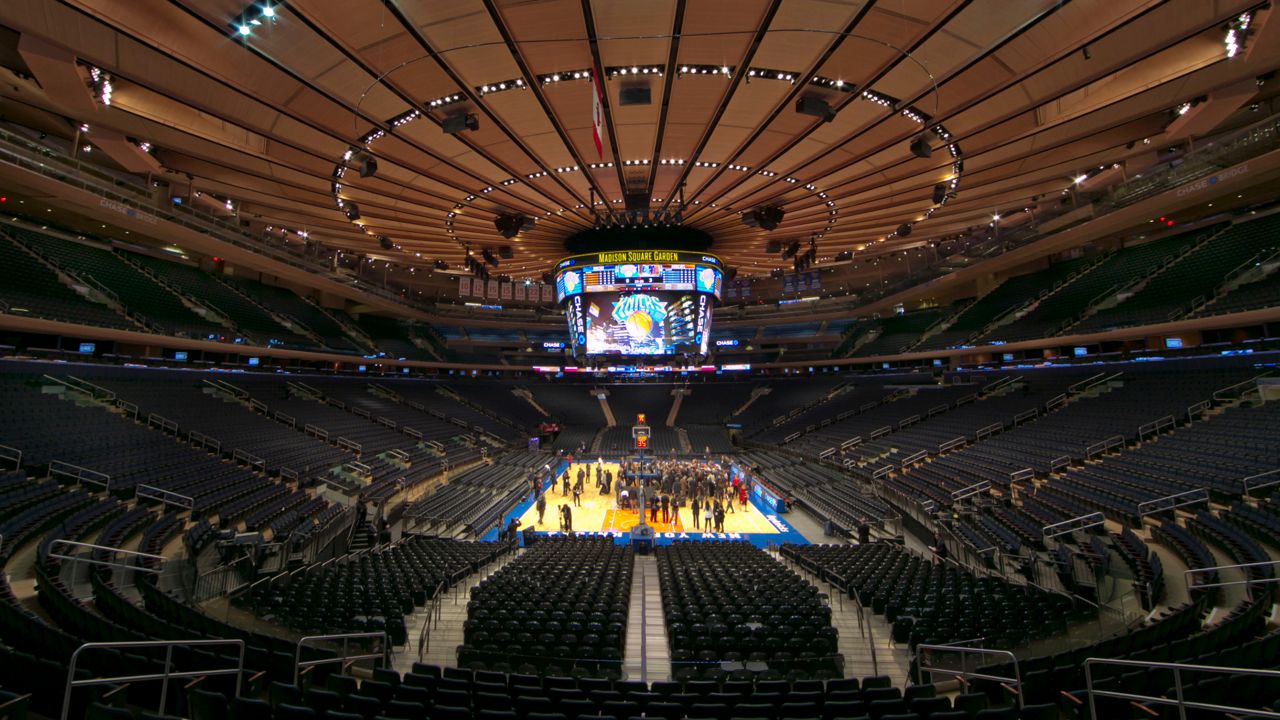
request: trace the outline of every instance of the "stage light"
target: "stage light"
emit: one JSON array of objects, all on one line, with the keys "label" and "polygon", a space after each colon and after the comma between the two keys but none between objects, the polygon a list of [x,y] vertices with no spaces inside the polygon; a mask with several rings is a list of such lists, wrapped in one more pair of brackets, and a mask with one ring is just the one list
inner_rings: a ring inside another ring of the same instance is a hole
[{"label": "stage light", "polygon": [[355,221],[361,218],[361,214],[357,204],[352,202],[349,202],[345,204],[344,212],[349,221]]},{"label": "stage light", "polygon": [[1083,174],[1076,176],[1073,180],[1074,184],[1078,185],[1082,183],[1087,179],[1087,175]]},{"label": "stage light", "polygon": [[912,234],[912,225],[909,223],[903,223],[897,228],[896,233],[899,237],[906,237]]}]

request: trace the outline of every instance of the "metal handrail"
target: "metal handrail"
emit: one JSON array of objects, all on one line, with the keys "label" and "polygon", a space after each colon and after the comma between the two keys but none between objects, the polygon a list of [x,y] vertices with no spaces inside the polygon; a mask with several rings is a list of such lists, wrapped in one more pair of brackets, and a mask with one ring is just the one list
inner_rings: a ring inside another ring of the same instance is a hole
[{"label": "metal handrail", "polygon": [[[168,560],[165,556],[82,542],[65,539],[55,539],[50,543],[48,557],[75,562],[80,562],[142,572],[158,575],[163,572],[163,564]],[[138,558],[155,561],[153,563],[127,563],[99,560],[91,556],[78,556],[69,554],[70,550],[62,552],[55,551],[55,546],[68,546],[72,548],[80,548],[92,550],[103,550],[115,554],[123,554],[132,559]]]},{"label": "metal handrail", "polygon": [[6,460],[13,461],[15,471],[21,467],[21,461],[23,453],[21,450],[5,445],[0,445],[0,460]]},{"label": "metal handrail", "polygon": [[[1280,469],[1276,469],[1269,471],[1253,475],[1242,479],[1241,481],[1244,488],[1244,493],[1247,497],[1255,490],[1273,485],[1280,484]],[[1259,478],[1275,476],[1273,479],[1262,483],[1250,483]]]},{"label": "metal handrail", "polygon": [[[1185,698],[1182,672],[1209,672],[1233,675],[1251,675],[1274,678],[1280,678],[1280,671],[1251,668],[1243,668],[1100,658],[1087,658],[1085,662],[1086,687],[1090,712],[1089,717],[1097,718],[1095,697],[1106,697],[1137,702],[1176,706],[1180,720],[1187,720],[1187,708],[1245,715],[1255,717],[1280,718],[1280,712],[1263,709],[1255,709],[1190,701]],[[1097,665],[1109,665],[1123,667],[1141,668],[1148,671],[1160,669],[1173,671],[1175,697],[1150,696],[1133,693],[1099,690],[1094,687],[1092,668]]]},{"label": "metal handrail", "polygon": [[[300,639],[296,645],[295,654],[294,685],[298,684],[298,679],[303,668],[327,664],[340,663],[350,660],[379,659],[383,661],[384,667],[390,665],[390,648],[386,632],[349,633],[307,636]],[[318,641],[335,641],[342,640],[342,654],[334,657],[303,661],[301,655],[304,647]],[[378,653],[367,653],[356,655],[348,655],[348,642],[352,640],[382,638],[382,651]]]},{"label": "metal handrail", "polygon": [[[61,720],[67,720],[71,702],[71,695],[74,688],[92,686],[158,680],[162,681],[158,712],[163,715],[167,702],[168,683],[171,678],[189,678],[230,675],[236,675],[235,696],[239,697],[244,666],[245,642],[239,639],[193,639],[185,640],[115,642],[104,642],[86,643],[77,648],[71,656],[60,716]],[[82,651],[94,649],[134,649],[146,647],[165,647],[164,672],[139,675],[102,678],[76,679],[77,662]],[[236,646],[239,650],[237,667],[214,670],[206,669],[190,671],[171,671],[173,647],[220,646]]]},{"label": "metal handrail", "polygon": [[1201,502],[1208,504],[1210,500],[1210,494],[1208,488],[1198,488],[1138,503],[1137,508],[1139,516],[1143,516]]},{"label": "metal handrail", "polygon": [[[1101,512],[1095,512],[1048,525],[1041,529],[1045,540],[1061,535],[1093,527],[1104,524],[1105,518]],[[1058,530],[1064,527],[1068,529]]]},{"label": "metal handrail", "polygon": [[[1019,663],[1017,657],[1011,652],[1006,650],[922,644],[917,646],[917,682],[923,683],[924,672],[941,674],[959,678],[966,683],[971,678],[987,680],[1004,683],[1012,682],[1019,709],[1023,707],[1022,683]],[[1007,659],[1013,664],[1014,674],[1012,678],[976,672],[969,672],[967,668],[967,659],[962,659],[963,664],[959,671],[927,664],[930,660],[926,657],[925,652],[947,653],[952,652],[962,656],[975,655],[996,656]]]},{"label": "metal handrail", "polygon": [[[1192,587],[1190,583],[1190,576],[1194,574],[1212,572],[1231,569],[1241,569],[1255,567],[1280,567],[1280,560],[1271,560],[1269,561],[1255,562],[1199,568],[1194,568],[1184,571],[1184,577],[1188,587]],[[1227,581],[1215,583],[1198,583],[1193,587],[1197,588],[1226,587],[1240,585],[1252,585],[1280,583],[1280,575],[1269,578],[1248,579],[1241,581]]]}]

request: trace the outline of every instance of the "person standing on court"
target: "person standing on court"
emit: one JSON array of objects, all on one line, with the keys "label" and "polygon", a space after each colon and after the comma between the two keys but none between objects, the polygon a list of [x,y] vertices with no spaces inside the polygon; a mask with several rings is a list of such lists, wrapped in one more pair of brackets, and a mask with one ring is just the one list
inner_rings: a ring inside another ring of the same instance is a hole
[{"label": "person standing on court", "polygon": [[563,511],[564,515],[565,532],[568,534],[572,534],[573,530],[572,523],[572,514],[570,506],[566,504]]},{"label": "person standing on court", "polygon": [[663,494],[661,498],[662,512],[662,523],[670,523],[670,513],[671,499],[669,495]]},{"label": "person standing on court", "polygon": [[536,507],[538,514],[538,524],[541,525],[544,521],[544,515],[547,504],[545,495],[541,494],[537,496]]},{"label": "person standing on court", "polygon": [[700,500],[696,496],[692,499],[691,506],[691,512],[695,529],[700,529],[700,519],[699,515],[701,508]]}]

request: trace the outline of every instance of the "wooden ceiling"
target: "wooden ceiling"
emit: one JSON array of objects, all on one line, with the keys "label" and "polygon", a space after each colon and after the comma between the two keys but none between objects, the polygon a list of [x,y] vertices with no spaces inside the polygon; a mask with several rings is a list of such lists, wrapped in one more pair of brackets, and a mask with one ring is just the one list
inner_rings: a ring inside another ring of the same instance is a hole
[{"label": "wooden ceiling", "polygon": [[[154,158],[169,171],[191,175],[191,188],[231,200],[241,217],[306,232],[327,245],[411,263],[460,265],[466,251],[510,245],[515,255],[498,269],[517,277],[540,276],[564,251],[564,238],[622,210],[623,190],[645,194],[652,213],[671,212],[714,236],[713,250],[746,275],[789,266],[765,241],[815,241],[820,258],[910,247],[990,222],[993,214],[1063,192],[1081,172],[1142,159],[1168,140],[1175,109],[1275,69],[1280,43],[1256,43],[1229,59],[1222,43],[1228,21],[1256,10],[1255,30],[1269,12],[1255,0],[284,0],[267,5],[234,0],[8,0],[0,6],[0,26],[69,49],[78,68],[97,67],[112,75],[112,103],[80,118],[71,99],[52,92],[26,101],[152,144]],[[762,205],[780,205],[786,218],[772,234],[743,224],[740,215]],[[589,70],[601,77],[604,137],[600,154],[594,143]],[[508,242],[493,227],[498,213],[526,214],[536,225]],[[795,110],[799,98],[821,99],[836,113],[830,122]],[[462,114],[474,114],[479,129],[447,135],[441,123]],[[622,88],[647,87],[651,103],[621,105]],[[378,162],[375,176],[361,179],[354,165],[363,151]],[[913,155],[908,145],[924,131],[934,153],[927,159]],[[944,204],[934,204],[933,189],[941,182],[952,192]],[[248,16],[262,21],[241,36],[237,23]],[[398,250],[379,249],[378,234],[392,239]],[[909,239],[893,234],[904,222],[914,225]],[[361,213],[354,223],[342,211],[352,202]]]}]

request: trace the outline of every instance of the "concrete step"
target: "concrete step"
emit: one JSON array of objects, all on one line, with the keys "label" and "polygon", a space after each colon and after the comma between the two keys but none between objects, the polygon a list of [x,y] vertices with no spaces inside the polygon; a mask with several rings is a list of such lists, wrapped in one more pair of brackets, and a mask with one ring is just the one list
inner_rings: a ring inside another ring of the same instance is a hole
[{"label": "concrete step", "polygon": [[651,555],[636,555],[632,587],[630,598],[624,655],[624,673],[628,679],[650,682],[671,679],[670,649],[666,632],[661,591],[656,558]]}]

